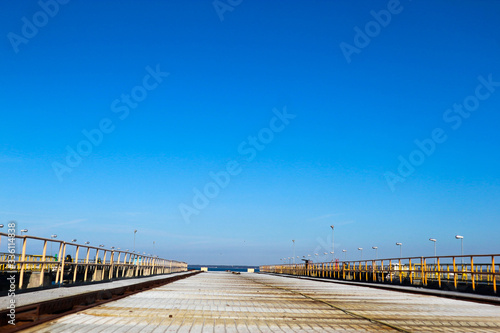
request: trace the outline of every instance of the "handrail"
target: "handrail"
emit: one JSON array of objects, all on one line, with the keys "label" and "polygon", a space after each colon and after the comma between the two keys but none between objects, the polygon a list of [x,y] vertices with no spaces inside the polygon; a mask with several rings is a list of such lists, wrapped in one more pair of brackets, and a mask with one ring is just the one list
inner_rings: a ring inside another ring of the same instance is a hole
[{"label": "handrail", "polygon": [[298,264],[260,265],[260,272],[317,277],[377,283],[389,283],[407,285],[414,285],[424,287],[451,288],[456,290],[477,292],[491,294],[497,294],[497,281],[500,274],[500,254],[479,254],[474,255],[414,257],[377,259],[327,262],[315,263],[311,262]]},{"label": "handrail", "polygon": [[[99,247],[28,235],[14,235],[0,232],[0,245],[5,241],[16,244],[16,240],[22,240],[21,252],[14,246],[8,246],[8,253],[0,253],[0,272],[5,271],[19,275],[16,280],[19,290],[47,285],[50,275],[54,275],[55,284],[97,281],[128,277],[146,276],[160,274],[187,271],[187,263],[174,260],[170,260],[142,254],[135,252]],[[48,244],[56,246],[57,255],[47,254]],[[28,254],[28,249],[35,249],[34,243],[38,243],[37,254]],[[90,258],[92,253],[95,259]],[[75,253],[75,258],[70,257]],[[79,257],[83,252],[83,258]]]}]

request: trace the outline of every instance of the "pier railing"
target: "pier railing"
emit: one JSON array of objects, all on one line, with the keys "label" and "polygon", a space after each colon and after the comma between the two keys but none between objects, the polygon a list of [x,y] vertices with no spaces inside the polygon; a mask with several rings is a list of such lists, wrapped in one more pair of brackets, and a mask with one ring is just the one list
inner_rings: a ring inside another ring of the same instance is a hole
[{"label": "pier railing", "polygon": [[[80,244],[26,235],[16,235],[9,238],[8,234],[0,233],[0,274],[6,274],[15,276],[17,289],[33,288],[55,284],[72,284],[108,280],[129,277],[135,277],[187,271],[187,263],[159,258],[155,256],[145,255],[139,253]],[[6,279],[0,279],[0,290],[7,290],[8,284]],[[53,249],[55,253],[49,251],[49,247]]]},{"label": "pier railing", "polygon": [[476,292],[486,294],[497,294],[497,284],[500,268],[500,254],[421,257],[395,258],[370,260],[348,261],[275,265],[268,265],[260,266],[260,271],[270,273],[327,278],[354,281],[408,285],[424,287]]}]

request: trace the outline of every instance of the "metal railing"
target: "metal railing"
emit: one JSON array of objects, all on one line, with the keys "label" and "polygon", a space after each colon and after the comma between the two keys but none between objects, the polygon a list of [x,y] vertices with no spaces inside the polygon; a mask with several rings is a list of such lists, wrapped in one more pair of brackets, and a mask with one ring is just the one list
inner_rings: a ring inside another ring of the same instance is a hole
[{"label": "metal railing", "polygon": [[497,284],[500,268],[500,254],[490,254],[488,255],[475,255],[453,256],[421,257],[395,258],[386,259],[313,263],[274,265],[266,265],[260,266],[260,272],[328,278],[355,281],[409,285],[433,288],[443,288],[462,291],[478,292],[488,294],[497,294]]},{"label": "metal railing", "polygon": [[[0,233],[0,245],[8,243],[9,247],[6,253],[0,253],[0,273],[15,274],[18,289],[24,289],[45,286],[53,283],[58,284],[68,284],[98,281],[129,277],[135,277],[187,271],[187,263],[139,254],[134,252],[103,248],[26,235],[21,236],[17,235],[9,238],[8,234]],[[57,254],[47,253],[48,244],[55,245]],[[20,239],[20,250],[9,244]],[[32,252],[37,252],[42,254],[28,254],[28,248]],[[74,258],[70,256],[74,254]]]}]

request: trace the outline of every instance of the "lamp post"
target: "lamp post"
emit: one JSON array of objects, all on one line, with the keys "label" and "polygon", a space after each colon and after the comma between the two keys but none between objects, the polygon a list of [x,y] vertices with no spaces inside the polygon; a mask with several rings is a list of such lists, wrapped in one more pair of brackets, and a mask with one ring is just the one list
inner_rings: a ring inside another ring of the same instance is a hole
[{"label": "lamp post", "polygon": [[134,230],[134,244],[133,242],[134,248],[134,252],[135,250],[135,235],[136,237],[137,230]]},{"label": "lamp post", "polygon": [[332,231],[332,262],[335,261],[334,246],[334,225],[329,226],[331,227]]},{"label": "lamp post", "polygon": [[464,237],[460,235],[456,235],[455,237],[456,239],[460,239],[461,241],[461,262],[463,266],[463,239]]},{"label": "lamp post", "polygon": [[[74,244],[77,240],[78,239],[72,239],[72,241]],[[75,247],[75,260],[76,258],[76,245]]]},{"label": "lamp post", "polygon": [[153,241],[153,254],[155,254],[155,241]]},{"label": "lamp post", "polygon": [[429,241],[432,241],[434,244],[434,252],[435,262],[437,262],[437,258],[436,258],[437,256],[436,251],[436,247],[437,239],[433,238],[429,238]]},{"label": "lamp post", "polygon": [[[50,256],[53,256],[52,247],[52,242],[49,244],[51,245],[50,252]],[[51,235],[50,237],[53,239],[57,238],[57,235],[55,234]]]},{"label": "lamp post", "polygon": [[344,252],[344,261],[346,261],[346,256],[347,250],[343,249],[342,252]]},{"label": "lamp post", "polygon": [[360,260],[362,260],[362,254],[363,248],[360,247],[357,249],[361,251],[361,255]]},{"label": "lamp post", "polygon": [[374,249],[376,253],[376,255],[375,259],[378,259],[378,247],[376,246],[372,246],[372,249]]},{"label": "lamp post", "polygon": [[402,258],[402,243],[400,242],[396,242],[396,245],[399,246],[400,246],[400,258]]},{"label": "lamp post", "polygon": [[292,240],[293,246],[293,262],[295,265],[295,240]]}]

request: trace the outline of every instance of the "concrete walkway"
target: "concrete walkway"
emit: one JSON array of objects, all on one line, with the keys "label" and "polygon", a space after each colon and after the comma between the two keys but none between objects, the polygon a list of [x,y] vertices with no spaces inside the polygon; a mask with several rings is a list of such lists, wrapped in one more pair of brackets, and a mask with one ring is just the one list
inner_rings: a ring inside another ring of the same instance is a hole
[{"label": "concrete walkway", "polygon": [[[107,282],[96,283],[78,286],[62,286],[58,288],[52,288],[44,290],[20,293],[15,295],[16,306],[18,307],[55,299],[83,294],[94,291],[107,290],[114,288],[123,287],[132,285],[148,281],[158,280],[179,275],[191,274],[188,272],[181,272],[179,273],[175,273],[151,276],[147,277],[141,277],[125,279]],[[0,298],[0,308],[5,309],[9,305],[10,297],[4,296]]]},{"label": "concrete walkway", "polygon": [[408,294],[400,292],[340,284],[247,273],[239,275],[223,272],[204,273],[90,309],[26,330],[26,332],[219,332],[379,332],[387,331],[420,332],[500,332],[500,307],[496,306],[423,295]]}]

